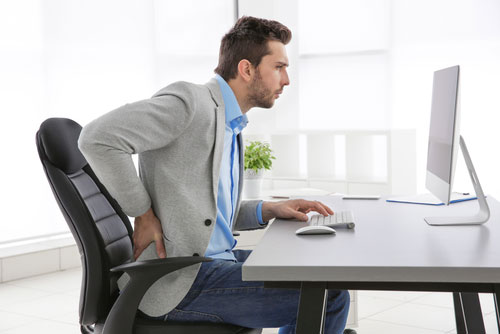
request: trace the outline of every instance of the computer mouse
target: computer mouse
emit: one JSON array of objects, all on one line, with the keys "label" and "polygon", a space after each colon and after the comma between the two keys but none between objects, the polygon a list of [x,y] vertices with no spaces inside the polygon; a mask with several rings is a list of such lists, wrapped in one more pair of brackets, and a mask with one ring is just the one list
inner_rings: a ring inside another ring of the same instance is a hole
[{"label": "computer mouse", "polygon": [[306,226],[296,230],[296,235],[305,235],[326,234],[334,234],[336,233],[335,229],[332,228],[327,226]]}]

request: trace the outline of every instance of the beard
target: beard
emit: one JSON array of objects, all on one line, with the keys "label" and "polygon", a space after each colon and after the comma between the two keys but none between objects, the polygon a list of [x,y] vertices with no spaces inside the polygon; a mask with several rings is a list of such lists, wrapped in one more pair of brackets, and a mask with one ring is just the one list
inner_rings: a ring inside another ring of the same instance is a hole
[{"label": "beard", "polygon": [[257,70],[255,75],[249,87],[248,101],[253,107],[270,108],[274,105],[274,93],[268,88],[264,86],[260,72]]}]

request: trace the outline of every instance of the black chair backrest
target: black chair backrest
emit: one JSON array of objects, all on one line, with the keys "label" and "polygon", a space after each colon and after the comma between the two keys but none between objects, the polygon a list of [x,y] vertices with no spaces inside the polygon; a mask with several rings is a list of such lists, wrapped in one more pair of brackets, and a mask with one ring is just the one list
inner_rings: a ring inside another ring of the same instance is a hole
[{"label": "black chair backrest", "polygon": [[58,204],[74,237],[80,252],[82,267],[82,281],[80,299],[80,324],[85,325],[91,325],[105,318],[118,292],[116,281],[119,274],[111,273],[110,268],[131,261],[133,254],[132,247],[132,230],[128,217],[123,213],[118,204],[99,181],[78,148],[77,142],[82,128],[79,124],[69,119],[61,118],[50,118],[42,123],[36,137],[38,152],[48,180]]}]

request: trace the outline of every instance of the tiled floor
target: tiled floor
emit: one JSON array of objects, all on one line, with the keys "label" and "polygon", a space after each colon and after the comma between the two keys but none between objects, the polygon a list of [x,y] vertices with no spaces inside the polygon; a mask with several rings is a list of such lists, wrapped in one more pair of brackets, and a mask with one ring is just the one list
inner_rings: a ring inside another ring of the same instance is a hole
[{"label": "tiled floor", "polygon": [[[45,333],[58,334],[79,333],[77,312],[79,297],[80,279],[81,273],[80,269],[74,269],[0,284],[0,334],[35,333]],[[421,334],[454,333],[454,318],[451,294],[441,293],[397,292],[359,291],[358,298],[359,325],[356,329],[361,334],[381,333],[386,334]],[[487,333],[497,333],[492,295],[480,295]],[[277,329],[267,329],[263,332],[267,334],[277,333]]]}]

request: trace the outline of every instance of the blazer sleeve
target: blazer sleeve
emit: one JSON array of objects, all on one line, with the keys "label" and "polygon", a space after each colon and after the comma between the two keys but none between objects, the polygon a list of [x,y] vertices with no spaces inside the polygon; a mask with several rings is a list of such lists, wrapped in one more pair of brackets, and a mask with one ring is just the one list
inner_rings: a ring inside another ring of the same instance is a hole
[{"label": "blazer sleeve", "polygon": [[80,149],[97,176],[120,205],[125,213],[129,216],[136,217],[147,211],[151,206],[151,199],[139,177],[132,159],[132,155],[166,146],[182,134],[194,117],[195,101],[186,83],[177,83],[170,86],[167,94],[125,105],[104,115],[85,126],[82,131],[78,143]]},{"label": "blazer sleeve", "polygon": [[239,231],[259,229],[265,228],[267,226],[267,222],[264,224],[260,224],[257,217],[257,211],[256,211],[258,204],[262,201],[258,200],[248,200],[246,201],[242,201],[235,221],[234,228],[235,231]]}]

